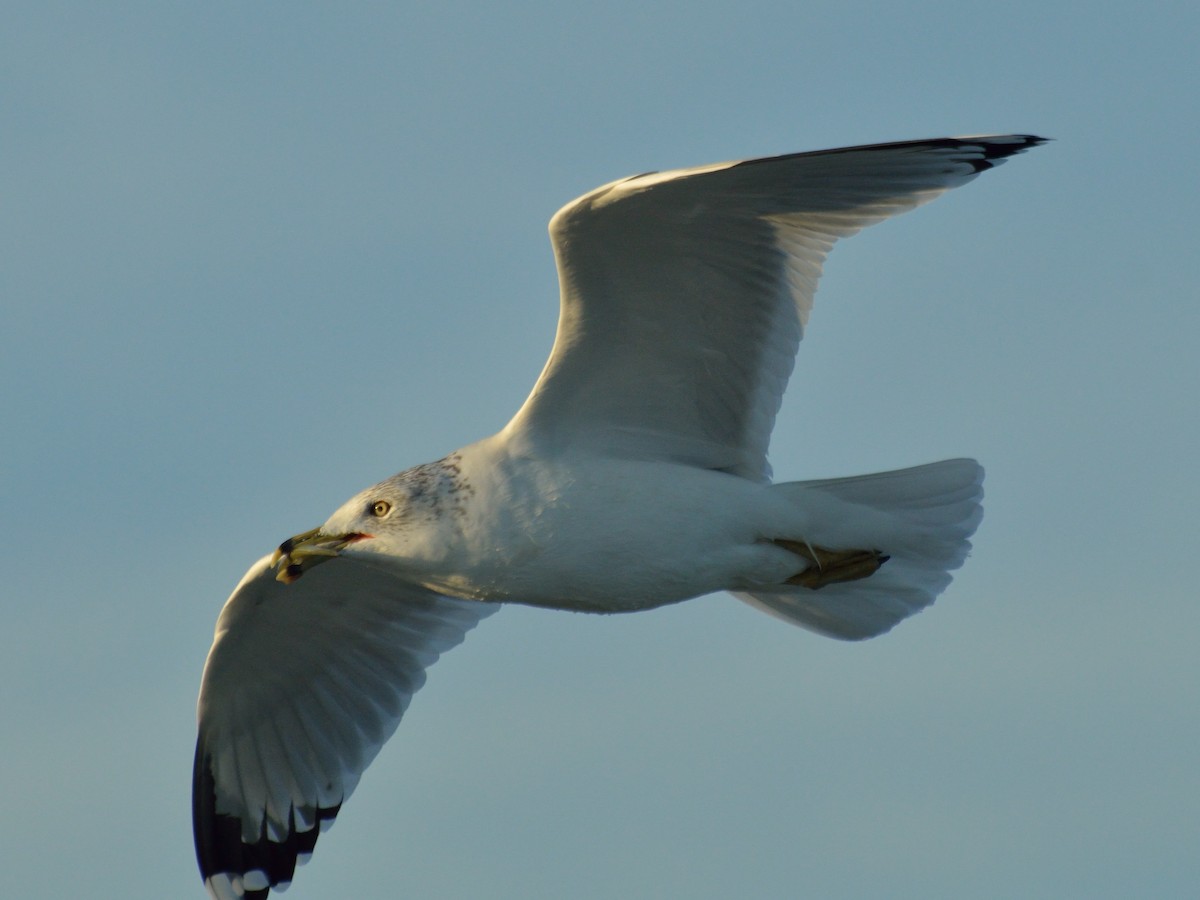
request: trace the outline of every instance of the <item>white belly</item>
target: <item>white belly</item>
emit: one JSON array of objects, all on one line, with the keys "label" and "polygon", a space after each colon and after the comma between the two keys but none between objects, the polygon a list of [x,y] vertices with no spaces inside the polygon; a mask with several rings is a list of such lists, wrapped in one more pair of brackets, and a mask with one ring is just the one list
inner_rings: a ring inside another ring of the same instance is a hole
[{"label": "white belly", "polygon": [[461,596],[598,612],[630,611],[658,606],[723,589],[746,589],[779,582],[798,571],[796,557],[764,541],[773,534],[796,533],[796,509],[782,504],[767,487],[735,476],[672,464],[588,458],[533,462],[514,458],[470,471],[470,454],[463,457],[474,491],[459,546],[449,557],[430,585]]}]

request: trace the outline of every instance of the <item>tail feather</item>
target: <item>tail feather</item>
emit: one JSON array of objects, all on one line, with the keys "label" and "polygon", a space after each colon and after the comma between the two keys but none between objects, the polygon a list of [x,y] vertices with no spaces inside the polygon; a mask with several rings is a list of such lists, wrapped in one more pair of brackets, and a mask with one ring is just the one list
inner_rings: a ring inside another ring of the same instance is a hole
[{"label": "tail feather", "polygon": [[880,634],[932,603],[951,581],[950,571],[961,566],[970,549],[970,538],[982,518],[983,470],[975,460],[954,459],[907,469],[854,477],[779,484],[772,487],[806,509],[818,513],[822,523],[810,534],[780,536],[838,549],[874,549],[892,557],[876,573],[859,580],[826,585],[818,590],[797,587],[734,594],[740,599],[771,614],[824,635],[847,640],[860,640]]}]

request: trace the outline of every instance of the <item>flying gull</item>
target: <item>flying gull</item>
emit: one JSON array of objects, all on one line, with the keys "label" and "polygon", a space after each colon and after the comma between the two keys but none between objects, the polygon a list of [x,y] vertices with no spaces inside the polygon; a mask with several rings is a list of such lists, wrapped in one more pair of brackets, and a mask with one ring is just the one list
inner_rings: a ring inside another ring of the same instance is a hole
[{"label": "flying gull", "polygon": [[1045,139],[1029,135],[989,135],[860,146],[639,175],[607,184],[566,205],[549,223],[561,287],[560,318],[551,357],[525,403],[500,433],[382,481],[350,499],[319,527],[290,538],[251,567],[220,613],[200,688],[192,818],[200,872],[212,898],[261,900],[290,882],[399,721],[430,665],[503,602],[599,613],[641,611],[721,590],[780,618],[835,639],[859,640],[879,635],[931,603],[963,562],[981,515],[983,469],[973,460],[957,459],[867,476],[772,484],[767,456],[770,434],[810,311],[823,260],[835,241],[934,198]]}]

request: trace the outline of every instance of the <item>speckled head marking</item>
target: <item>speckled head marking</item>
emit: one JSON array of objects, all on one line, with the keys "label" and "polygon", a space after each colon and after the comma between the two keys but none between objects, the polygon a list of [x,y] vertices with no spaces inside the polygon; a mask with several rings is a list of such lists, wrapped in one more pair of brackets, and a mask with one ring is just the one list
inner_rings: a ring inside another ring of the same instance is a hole
[{"label": "speckled head marking", "polygon": [[455,452],[442,459],[408,469],[393,476],[361,495],[367,497],[374,491],[380,493],[380,498],[395,503],[394,499],[389,495],[394,491],[402,492],[406,501],[402,513],[418,513],[424,510],[434,515],[452,514],[458,516],[463,515],[465,502],[474,493],[474,489],[461,470],[461,454]]}]

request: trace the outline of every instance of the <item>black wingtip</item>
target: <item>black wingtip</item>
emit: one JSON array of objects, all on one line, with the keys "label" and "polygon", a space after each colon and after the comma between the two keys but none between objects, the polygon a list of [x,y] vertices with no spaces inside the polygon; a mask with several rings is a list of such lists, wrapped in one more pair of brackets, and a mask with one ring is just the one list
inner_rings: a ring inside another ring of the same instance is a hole
[{"label": "black wingtip", "polygon": [[735,163],[733,167],[746,167],[796,158],[828,156],[850,153],[862,153],[890,152],[898,150],[925,150],[952,151],[956,162],[968,164],[978,173],[997,166],[1009,157],[1053,140],[1031,134],[988,134],[975,136],[935,138],[850,146],[813,151],[806,151],[778,156],[747,159]]},{"label": "black wingtip", "polygon": [[[312,827],[302,831],[296,829],[294,811],[286,838],[280,842],[268,838],[265,816],[257,840],[252,843],[243,842],[241,819],[217,811],[215,783],[211,756],[206,752],[202,734],[198,739],[194,761],[193,780],[193,831],[197,860],[202,880],[223,876],[241,878],[252,872],[263,872],[271,888],[292,881],[299,856],[312,854],[322,827],[335,820],[342,805],[316,808],[308,818]],[[269,888],[244,890],[245,900],[268,900]]]},{"label": "black wingtip", "polygon": [[192,798],[193,832],[197,861],[202,879],[226,872],[238,872],[242,869],[241,834],[240,822],[234,817],[218,814],[216,810],[215,787],[211,759],[205,752],[202,738],[197,741],[193,772],[193,794]]},{"label": "black wingtip", "polygon": [[965,160],[978,172],[993,168],[1012,156],[1048,142],[1052,139],[1030,134],[1015,134],[1011,135],[983,136],[975,138],[948,139],[947,143],[965,148],[978,147],[982,150],[983,158]]}]

